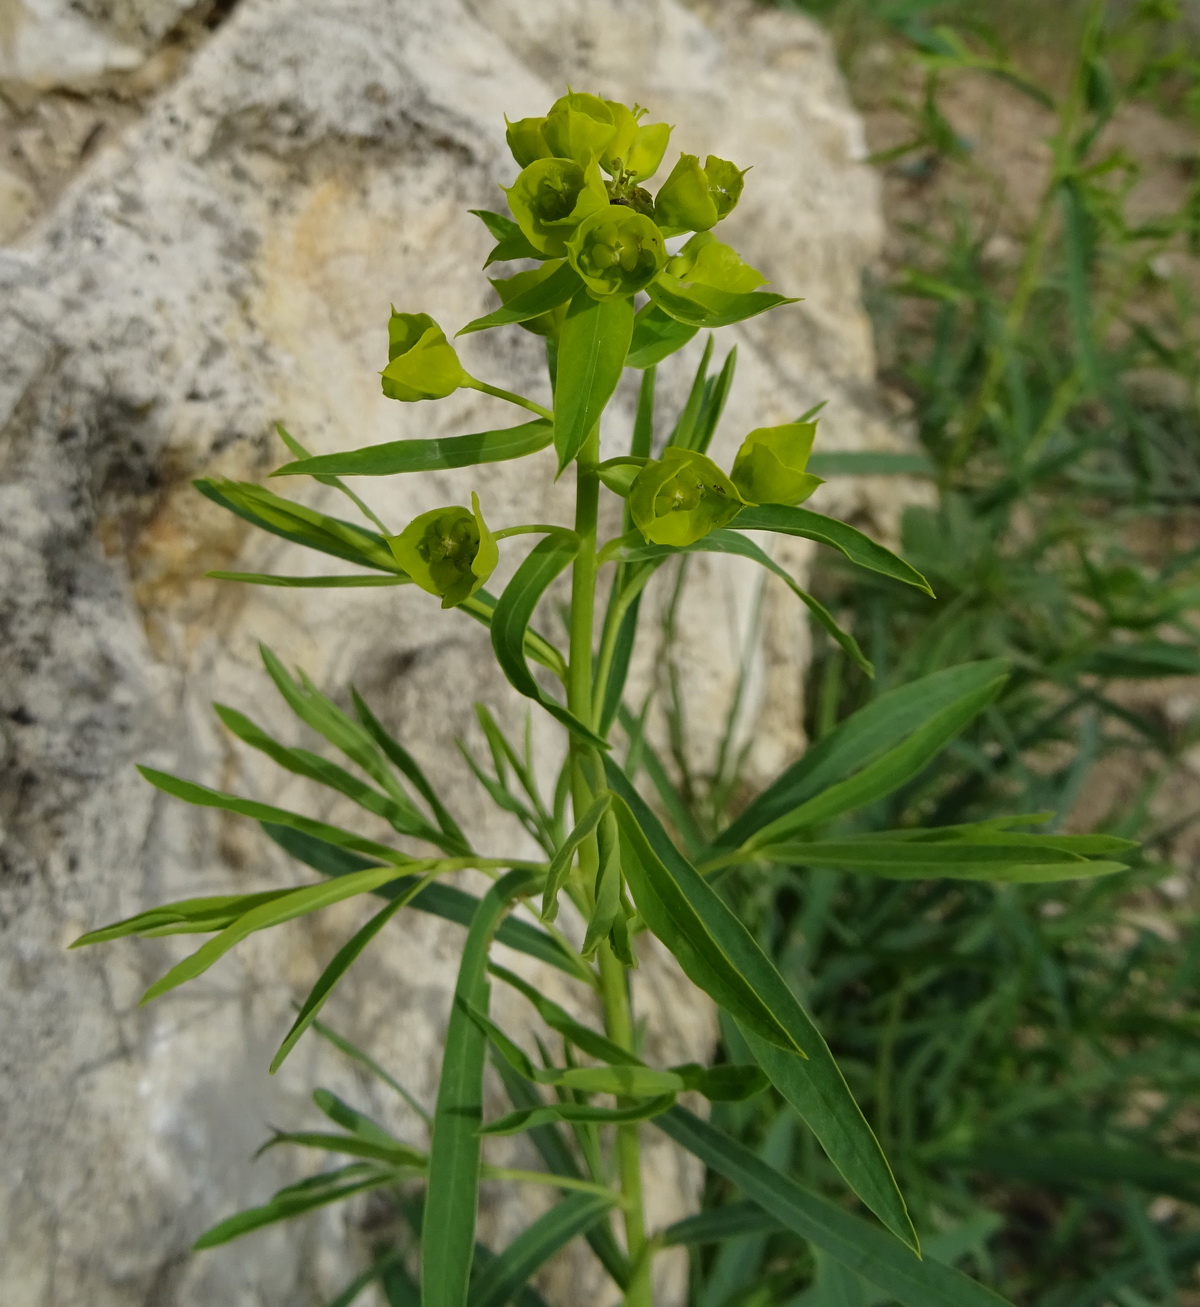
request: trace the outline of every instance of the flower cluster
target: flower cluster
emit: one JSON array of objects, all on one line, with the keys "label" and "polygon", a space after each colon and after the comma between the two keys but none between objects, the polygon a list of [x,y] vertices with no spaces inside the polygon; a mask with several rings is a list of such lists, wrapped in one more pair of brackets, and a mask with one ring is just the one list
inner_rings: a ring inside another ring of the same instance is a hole
[{"label": "flower cluster", "polygon": [[[571,304],[624,301],[631,319],[633,297],[647,292],[654,307],[694,332],[698,323],[733,321],[782,299],[754,294],[766,279],[712,232],[739,202],[746,172],[724,158],[681,154],[655,195],[644,186],[661,167],[672,129],[666,123],[645,123],[643,109],[570,90],[543,115],[507,123],[506,140],[520,171],[505,192],[513,219],[481,213],[500,242],[489,261],[525,259],[533,266],[492,282],[504,307],[463,330],[514,322],[557,343]],[[809,422],[753,430],[745,439],[728,474],[702,451],[668,446],[660,459],[616,460],[625,466],[601,471],[603,481],[628,499],[633,523],[648,543],[681,548],[730,523],[747,504],[798,504],[822,482],[806,470],[815,428]],[[499,552],[473,495],[471,509],[456,505],[423,513],[390,542],[396,558],[415,583],[455,607],[476,592],[496,566]],[[470,377],[441,328],[428,315],[393,312],[389,328],[389,361],[381,376],[385,396],[404,401],[442,398],[463,386],[507,395]],[[669,254],[666,240],[686,236],[686,241]]]}]

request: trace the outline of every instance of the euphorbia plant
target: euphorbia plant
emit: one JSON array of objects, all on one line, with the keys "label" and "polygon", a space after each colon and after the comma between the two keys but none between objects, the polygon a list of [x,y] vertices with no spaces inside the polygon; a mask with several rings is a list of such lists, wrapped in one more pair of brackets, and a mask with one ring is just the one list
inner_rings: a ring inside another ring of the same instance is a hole
[{"label": "euphorbia plant", "polygon": [[[243,714],[217,706],[226,727],[283,767],[340,793],[428,852],[403,853],[386,840],[143,768],[149,782],[185,800],[257,818],[271,839],[325,878],[312,883],[174,903],[90,934],[78,942],[199,932],[213,937],[149,988],[150,999],[202,973],[245,936],[356,895],[379,895],[386,903],[334,956],[282,1041],[272,1072],[311,1026],[338,980],[403,908],[435,913],[467,927],[428,1142],[402,1142],[324,1090],[315,1102],[340,1129],[275,1137],[355,1159],[220,1224],[198,1241],[205,1247],[367,1189],[392,1188],[420,1237],[419,1273],[403,1249],[387,1249],[357,1285],[377,1275],[427,1307],[502,1304],[564,1243],[583,1235],[631,1307],[650,1305],[653,1257],[665,1246],[785,1225],[911,1307],[968,1307],[1001,1301],[953,1269],[920,1260],[917,1236],[882,1151],[813,1021],[713,884],[725,869],[780,861],[879,876],[1045,881],[1116,871],[1123,841],[1019,832],[1037,819],[847,836],[837,822],[911,779],[1000,689],[1006,669],[995,661],[966,665],[883,695],[809,749],[707,846],[682,848],[638,792],[633,772],[651,748],[622,702],[645,584],[668,561],[694,550],[738,555],[778,574],[859,667],[870,668],[856,643],[745,531],[804,536],[900,582],[928,589],[918,572],[852,527],[800,506],[821,484],[806,468],[816,427],[807,419],[749,432],[727,472],[707,454],[732,377],[734,356],[710,376],[711,340],[688,399],[664,443],[655,441],[655,366],[697,335],[788,303],[713,232],[738,202],[745,171],[720,158],[682,155],[655,197],[646,188],[666,150],[669,128],[624,105],[572,91],[540,118],[508,124],[508,138],[520,171],[506,191],[513,216],[479,213],[498,243],[487,261],[527,260],[531,266],[495,283],[503,304],[458,333],[520,325],[545,337],[553,407],[472,378],[439,325],[425,313],[392,312],[383,393],[403,403],[437,399],[469,386],[534,413],[524,424],[441,440],[407,440],[313,458],[281,430],[294,457],[276,476],[311,476],[346,493],[370,525],[330,517],[251,484],[202,480],[200,491],[256,526],[359,567],[351,573],[313,579],[219,572],[229,580],[272,585],[415,585],[488,627],[497,662],[512,685],[560,725],[568,745],[552,800],[543,799],[528,750],[515,748],[481,707],[495,771],[468,759],[490,795],[541,847],[536,857],[477,852],[416,761],[354,691],[348,712],[264,649],[267,670],[290,707],[356,768],[274,740]],[[433,505],[394,534],[340,478],[402,475],[523,458],[549,447],[576,490],[573,522],[536,525],[488,523],[486,491],[466,505]],[[690,979],[738,1025],[753,1063],[651,1066],[638,1041],[627,981],[645,931],[658,936]],[[775,1092],[794,1105],[869,1218],[806,1188],[675,1102],[684,1090],[722,1101]],[[659,1231],[645,1228],[639,1143],[646,1128],[659,1128],[740,1189],[749,1202]],[[478,1182],[487,1176],[556,1187],[562,1199],[504,1251],[476,1251]],[[494,938],[560,971],[594,999],[601,1024],[580,1022],[489,955]],[[600,461],[599,421],[626,368],[642,372],[639,406],[627,454]],[[493,979],[523,993],[548,1031],[535,1057],[495,1025],[488,1008]],[[543,1172],[503,1172],[484,1164],[488,1137],[529,1131],[547,1165]],[[571,569],[566,646],[532,624],[552,582]],[[481,1108],[488,1051],[512,1100],[512,1111],[485,1124]],[[499,597],[485,589],[501,553],[539,535]],[[597,538],[601,494],[624,498],[624,530],[611,540]],[[486,873],[492,887],[480,898],[440,879],[464,868]],[[566,897],[580,923],[558,914]]]}]

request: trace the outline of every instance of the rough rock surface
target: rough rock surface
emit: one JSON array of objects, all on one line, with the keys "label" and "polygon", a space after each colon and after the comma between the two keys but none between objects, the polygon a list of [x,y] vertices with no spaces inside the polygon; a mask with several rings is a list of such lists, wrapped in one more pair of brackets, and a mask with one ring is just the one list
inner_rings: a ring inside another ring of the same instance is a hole
[{"label": "rough rock surface", "polygon": [[[280,1152],[248,1165],[268,1126],[312,1123],[311,1086],[338,1088],[419,1140],[421,1122],[308,1039],[274,1080],[264,1073],[291,1009],[367,909],[352,903],[249,941],[198,982],[139,1011],[139,992],[184,950],[173,940],[64,952],[79,931],[171,898],[291,883],[304,877],[248,823],[186,808],[151,791],[132,770],[137,760],[277,803],[339,813],[321,794],[232,747],[208,710],[214,698],[249,712],[291,740],[299,738],[256,661],[261,639],[334,694],[353,681],[420,757],[481,841],[512,850],[515,831],[488,815],[452,744],[456,734],[478,744],[470,704],[482,698],[515,726],[524,710],[489,667],[485,633],[413,591],[260,591],[201,579],[212,566],[286,572],[328,570],[210,506],[188,484],[200,472],[260,478],[281,458],[270,424],[278,419],[319,453],[397,437],[472,431],[511,420],[499,402],[475,394],[408,408],[381,399],[375,381],[389,300],[457,326],[490,303],[480,265],[489,241],[467,208],[493,206],[510,171],[501,117],[541,112],[566,81],[646,104],[678,126],[673,148],[714,152],[755,166],[729,239],[803,304],[734,329],[741,363],[718,450],[727,455],[743,431],[831,400],[821,429],[826,448],[886,442],[873,408],[870,336],[857,288],[881,235],[876,189],[825,38],[807,21],[740,3],[683,6],[680,0],[428,0],[419,8],[378,0],[245,0],[143,118],[91,158],[37,229],[0,254],[0,1131],[0,1254],[7,1300],[25,1307],[321,1303],[343,1284],[362,1255],[361,1209],[340,1209],[192,1259],[186,1247],[205,1225],[296,1175]],[[431,1103],[461,932],[416,914],[401,919],[330,1003],[330,1020]],[[690,685],[705,697],[696,746],[707,752],[745,656],[753,588],[740,568],[701,566],[682,618]],[[748,707],[756,771],[774,768],[798,742],[804,623],[772,589]],[[59,43],[52,23],[80,12],[132,50],[146,51],[171,5],[63,5],[25,0],[0,33],[2,56]],[[711,1016],[661,958],[647,957],[635,998],[662,1057],[701,1058],[712,1039]],[[542,520],[563,510],[544,463],[498,466],[481,479],[489,521]],[[513,331],[472,337],[464,350],[476,374],[542,394],[537,342]],[[369,486],[371,502],[396,527],[431,503],[461,500],[471,475]],[[652,1219],[671,1220],[694,1196],[697,1175],[661,1146],[647,1162]],[[604,1303],[570,1263],[547,1286],[552,1301]],[[536,1208],[512,1203],[486,1214],[489,1235],[508,1238]],[[861,487],[826,489],[817,507],[850,514],[867,503]],[[664,1262],[660,1303],[681,1302],[680,1264]],[[663,393],[679,398],[691,352],[664,376]]]}]

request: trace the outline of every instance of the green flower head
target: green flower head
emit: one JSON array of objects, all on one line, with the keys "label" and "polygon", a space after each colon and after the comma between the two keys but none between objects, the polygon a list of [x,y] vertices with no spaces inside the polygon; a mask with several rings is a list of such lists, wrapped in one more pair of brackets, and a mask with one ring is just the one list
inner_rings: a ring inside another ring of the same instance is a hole
[{"label": "green flower head", "polygon": [[651,219],[623,205],[610,205],[589,215],[576,229],[567,246],[568,259],[593,297],[606,299],[632,295],[648,286],[664,267],[667,257],[662,235]]},{"label": "green flower head", "polygon": [[807,499],[823,483],[823,479],[805,471],[814,441],[816,422],[794,422],[789,424],[755,429],[746,436],[734,461],[731,478],[741,495],[750,503],[795,505]]},{"label": "green flower head", "polygon": [[647,179],[659,168],[672,128],[664,123],[642,125],[639,120],[645,111],[636,106],[632,109],[615,101],[605,101],[612,114],[616,129],[614,136],[600,157],[600,164],[612,175],[623,174],[634,183]]},{"label": "green flower head", "polygon": [[596,164],[585,167],[569,159],[556,157],[537,159],[523,169],[511,188],[505,188],[509,206],[521,230],[535,248],[552,258],[562,257],[566,252],[567,240],[584,217],[608,206],[608,195]]},{"label": "green flower head", "polygon": [[660,190],[655,202],[656,219],[662,227],[673,232],[708,230],[733,210],[742,191],[744,172],[728,161],[709,155],[702,169],[697,156],[682,154]]},{"label": "green flower head", "polygon": [[477,494],[472,493],[472,508],[453,506],[436,509],[418,516],[397,536],[388,539],[393,555],[420,588],[441,598],[443,609],[459,605],[482,586],[497,565],[499,556],[496,540],[483,522]]},{"label": "green flower head", "polygon": [[711,232],[705,231],[694,235],[668,263],[666,270],[669,275],[692,285],[735,294],[752,292],[767,281],[763,274],[746,264],[734,250],[716,239]]},{"label": "green flower head", "polygon": [[511,122],[506,118],[506,140],[517,163],[522,169],[539,159],[550,157],[552,152],[545,140],[541,130],[545,121],[545,117],[530,117]]},{"label": "green flower head", "polygon": [[735,485],[710,458],[691,450],[668,446],[661,460],[650,462],[634,480],[628,501],[634,523],[648,542],[679,547],[689,545],[732,520],[745,504]]},{"label": "green flower head", "polygon": [[573,160],[586,168],[601,158],[617,133],[617,126],[610,104],[599,97],[585,93],[569,92],[553,104],[541,127],[541,134],[553,157]]},{"label": "green flower head", "polygon": [[429,315],[398,313],[393,307],[389,324],[389,363],[381,374],[383,392],[387,397],[408,402],[445,397],[461,387],[469,378],[443,331]]}]

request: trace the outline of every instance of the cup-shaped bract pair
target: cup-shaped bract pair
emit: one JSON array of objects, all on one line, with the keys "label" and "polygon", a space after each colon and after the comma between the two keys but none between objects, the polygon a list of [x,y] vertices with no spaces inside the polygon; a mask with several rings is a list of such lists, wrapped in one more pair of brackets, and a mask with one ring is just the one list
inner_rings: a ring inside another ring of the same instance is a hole
[{"label": "cup-shaped bract pair", "polygon": [[744,262],[733,248],[721,242],[709,231],[702,231],[691,237],[675,256],[668,261],[666,268],[668,274],[692,288],[709,289],[732,294],[751,293],[768,280],[763,274]]},{"label": "cup-shaped bract pair", "polygon": [[523,169],[539,159],[554,157],[572,160],[584,168],[599,163],[610,175],[622,174],[636,182],[649,177],[658,169],[672,129],[664,123],[642,125],[639,120],[644,111],[586,93],[570,92],[557,100],[544,118],[531,117],[508,123],[506,139],[516,161]]},{"label": "cup-shaped bract pair", "polygon": [[728,161],[709,155],[701,168],[698,156],[683,153],[659,191],[655,201],[655,216],[660,226],[673,233],[688,231],[705,232],[728,215],[736,205],[743,189],[745,171]]},{"label": "cup-shaped bract pair", "polygon": [[511,187],[505,189],[511,211],[522,231],[534,248],[550,258],[561,258],[567,253],[567,241],[581,222],[589,215],[609,207],[609,197],[598,168],[594,162],[585,166],[573,160],[555,157],[547,157],[534,161],[524,168]]},{"label": "cup-shaped bract pair", "polygon": [[661,272],[668,259],[662,234],[651,219],[626,206],[613,204],[588,216],[576,229],[567,246],[568,259],[593,297],[600,299],[613,299],[634,294],[646,288]]},{"label": "cup-shaped bract pair", "polygon": [[667,447],[661,459],[648,463],[633,481],[628,501],[634,523],[649,543],[679,547],[688,546],[731,521],[745,504],[735,484],[710,458],[695,451],[676,447]]},{"label": "cup-shaped bract pair", "polygon": [[796,505],[808,499],[824,480],[806,471],[816,432],[816,422],[794,422],[771,427],[757,428],[746,436],[736,456],[731,473],[731,479],[741,496],[750,503]]},{"label": "cup-shaped bract pair", "polygon": [[435,509],[418,516],[397,536],[387,538],[395,559],[421,589],[441,597],[443,608],[450,608],[462,603],[480,588],[495,569],[499,558],[497,542],[483,520],[477,494],[472,492],[472,507],[452,506]]},{"label": "cup-shaped bract pair", "polygon": [[408,402],[445,397],[471,381],[439,325],[427,314],[398,313],[393,307],[389,324],[389,363],[381,374],[383,392],[387,397]]}]

